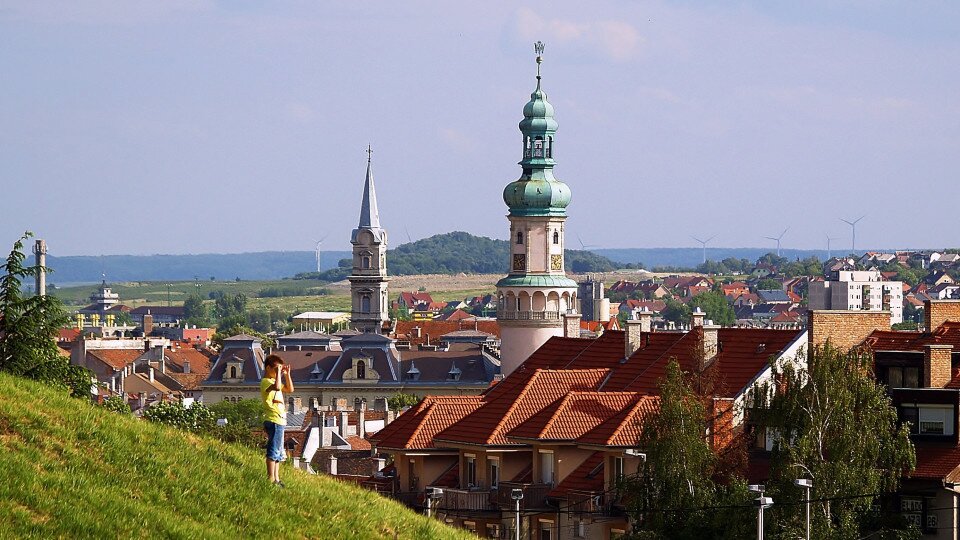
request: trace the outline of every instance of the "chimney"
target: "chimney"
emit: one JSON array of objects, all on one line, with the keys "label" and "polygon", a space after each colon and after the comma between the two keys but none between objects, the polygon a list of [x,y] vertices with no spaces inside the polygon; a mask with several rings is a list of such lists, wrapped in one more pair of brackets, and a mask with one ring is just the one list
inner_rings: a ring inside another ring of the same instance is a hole
[{"label": "chimney", "polygon": [[339,435],[345,440],[348,435],[349,411],[340,411],[339,416],[339,426],[338,424],[339,431]]},{"label": "chimney", "polygon": [[712,324],[712,321],[708,321],[709,324],[702,326],[702,332],[704,359],[703,368],[709,366],[714,360],[718,352],[718,335],[720,327],[721,326]]},{"label": "chimney", "polygon": [[143,317],[143,333],[145,337],[150,335],[153,330],[153,317],[149,310],[147,312]]},{"label": "chimney", "polygon": [[366,431],[365,428],[365,421],[366,403],[361,401],[357,409],[358,420],[357,423],[357,435],[361,438],[365,438]]},{"label": "chimney", "polygon": [[698,305],[691,315],[691,328],[696,327],[703,327],[704,324],[705,314]]},{"label": "chimney", "polygon": [[943,388],[951,381],[951,360],[953,345],[929,344],[924,348],[923,383],[924,388]]},{"label": "chimney", "polygon": [[184,360],[183,365],[183,373],[186,374],[192,373],[191,372],[190,360]]},{"label": "chimney", "polygon": [[161,373],[165,373],[165,349],[162,347],[160,347],[160,355],[159,364],[161,372]]},{"label": "chimney", "polygon": [[144,392],[140,392],[139,391],[138,396],[139,409],[144,409],[146,405],[146,393]]},{"label": "chimney", "polygon": [[154,382],[154,369],[153,367],[149,367],[149,380],[151,383]]},{"label": "chimney", "polygon": [[331,454],[329,458],[329,475],[338,475],[337,468],[337,459],[335,455]]},{"label": "chimney", "polygon": [[564,331],[564,337],[569,337],[576,338],[580,337],[580,327],[581,315],[576,313],[563,313]]},{"label": "chimney", "polygon": [[926,300],[924,304],[924,320],[926,331],[933,332],[945,322],[949,321],[960,322],[960,300]]},{"label": "chimney", "polygon": [[300,397],[294,397],[293,402],[292,413],[297,414],[303,411],[302,398]]},{"label": "chimney", "polygon": [[642,348],[643,344],[642,338],[643,330],[642,332],[643,321],[636,319],[627,319],[625,329],[624,354],[625,359],[629,358],[637,351]]},{"label": "chimney", "polygon": [[430,335],[431,334],[427,333],[425,335],[425,343],[428,347],[430,344]]},{"label": "chimney", "polygon": [[640,331],[645,332],[652,332],[652,312],[645,307],[636,312],[636,317],[640,323]]},{"label": "chimney", "polygon": [[597,320],[604,322],[608,322],[610,319],[610,300],[607,298],[603,298],[598,301],[599,307],[599,311]]},{"label": "chimney", "polygon": [[38,239],[35,244],[34,250],[37,269],[36,280],[36,295],[42,297],[46,295],[46,261],[47,247],[45,241],[46,240]]}]

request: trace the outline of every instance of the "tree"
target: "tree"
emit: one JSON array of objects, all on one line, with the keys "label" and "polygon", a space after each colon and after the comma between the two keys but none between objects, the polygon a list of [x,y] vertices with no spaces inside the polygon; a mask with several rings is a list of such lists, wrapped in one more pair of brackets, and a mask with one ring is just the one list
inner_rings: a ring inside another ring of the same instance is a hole
[{"label": "tree", "polygon": [[236,324],[229,327],[219,327],[214,335],[211,339],[211,343],[219,349],[222,349],[224,339],[237,335],[242,334],[250,335],[261,339],[261,346],[265,349],[272,348],[275,344],[274,340],[266,335],[251,328],[240,324]]},{"label": "tree", "polygon": [[227,442],[235,442],[254,447],[262,447],[266,438],[259,431],[262,427],[263,404],[258,400],[254,399],[246,399],[236,402],[222,401],[212,404],[209,408],[215,419],[226,419],[226,425],[217,425],[212,429],[211,433],[218,438]]},{"label": "tree", "polygon": [[33,235],[27,232],[14,243],[13,248],[0,270],[4,273],[0,277],[0,371],[38,380],[69,390],[74,397],[90,396],[91,373],[82,367],[72,365],[59,352],[56,339],[59,328],[70,322],[58,298],[49,295],[39,296],[24,296],[22,289],[23,280],[37,275],[42,269],[36,266],[24,267],[24,242]]},{"label": "tree", "polygon": [[759,290],[782,290],[783,286],[781,282],[777,280],[770,278],[766,278],[758,280],[756,287]]},{"label": "tree", "polygon": [[666,306],[661,314],[664,320],[673,322],[680,325],[688,324],[690,321],[691,309],[688,305],[684,304],[673,298],[669,297],[664,299]]},{"label": "tree", "polygon": [[696,296],[690,301],[689,306],[692,309],[699,307],[705,312],[705,317],[716,324],[724,326],[732,326],[736,319],[735,311],[731,305],[730,305],[725,296],[718,292],[709,291],[701,293]]},{"label": "tree", "polygon": [[[704,437],[705,428],[710,420],[702,395],[696,391],[675,359],[668,363],[664,378],[659,382],[660,408],[643,419],[639,446],[646,454],[645,469],[626,481],[626,490],[637,528],[646,532],[641,538],[699,539],[704,538],[748,538],[753,515],[745,482],[735,478],[718,478],[718,459]],[[734,507],[721,510],[716,507]]]},{"label": "tree", "polygon": [[110,396],[105,398],[101,404],[102,407],[107,410],[123,414],[131,414],[131,407],[122,396]]},{"label": "tree", "polygon": [[388,399],[388,407],[394,411],[399,411],[404,408],[416,405],[421,400],[415,395],[398,392]]},{"label": "tree", "polygon": [[[915,457],[907,425],[898,425],[897,412],[885,390],[873,377],[873,361],[871,355],[861,351],[844,352],[828,345],[810,351],[807,366],[774,366],[772,380],[777,381],[777,391],[769,384],[758,386],[753,394],[755,417],[767,432],[775,437],[772,461],[770,494],[778,504],[773,509],[772,514],[784,538],[795,538],[801,534],[803,523],[801,516],[803,492],[792,484],[795,478],[813,479],[812,498],[823,502],[814,502],[811,511],[812,530],[818,531],[817,538],[856,538],[865,533],[877,497],[863,495],[888,493],[896,490],[900,477],[915,467]],[[888,524],[870,523],[869,528],[893,528]]]},{"label": "tree", "polygon": [[198,293],[194,293],[186,298],[183,305],[185,322],[189,325],[194,325],[198,327],[206,327],[210,326],[209,312],[205,304],[202,296]]},{"label": "tree", "polygon": [[190,407],[186,407],[180,402],[161,402],[144,410],[143,416],[146,420],[163,424],[183,430],[198,433],[211,431],[215,425],[215,418],[212,412],[199,402],[194,402]]}]

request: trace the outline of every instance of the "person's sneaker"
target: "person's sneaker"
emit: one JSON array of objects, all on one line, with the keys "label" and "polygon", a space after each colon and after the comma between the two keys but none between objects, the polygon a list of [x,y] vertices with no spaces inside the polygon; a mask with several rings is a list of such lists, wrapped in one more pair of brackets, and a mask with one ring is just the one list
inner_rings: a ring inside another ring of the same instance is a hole
[{"label": "person's sneaker", "polygon": [[274,485],[280,488],[285,488],[285,484],[281,481],[280,482],[279,480],[274,482]]}]

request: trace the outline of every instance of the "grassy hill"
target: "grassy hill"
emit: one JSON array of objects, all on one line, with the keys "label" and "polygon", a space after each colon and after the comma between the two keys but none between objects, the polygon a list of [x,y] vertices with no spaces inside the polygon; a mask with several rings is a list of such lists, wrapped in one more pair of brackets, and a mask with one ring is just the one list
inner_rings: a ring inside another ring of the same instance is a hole
[{"label": "grassy hill", "polygon": [[282,473],[288,489],[276,489],[265,481],[263,458],[257,452],[101,410],[35,383],[0,373],[0,523],[4,523],[0,536],[26,538],[316,538],[360,539],[469,538],[467,534],[430,520],[374,493],[321,476],[309,476],[285,466]]}]

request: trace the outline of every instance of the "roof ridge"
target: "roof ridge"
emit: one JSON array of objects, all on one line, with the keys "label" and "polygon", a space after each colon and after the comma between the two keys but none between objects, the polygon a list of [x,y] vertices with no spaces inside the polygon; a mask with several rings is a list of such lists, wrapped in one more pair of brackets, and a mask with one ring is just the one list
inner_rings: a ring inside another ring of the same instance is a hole
[{"label": "roof ridge", "polygon": [[577,397],[578,392],[569,392],[554,402],[561,401],[561,402],[551,415],[548,421],[541,430],[537,431],[536,438],[538,439],[544,436],[544,434],[550,431],[559,416],[560,413],[569,401]]},{"label": "roof ridge", "polygon": [[651,401],[655,398],[649,395],[645,395],[638,398],[631,408],[628,411],[623,421],[619,423],[605,442],[607,444],[616,439],[620,435],[621,431],[625,428],[627,421],[633,418],[647,401]]}]

